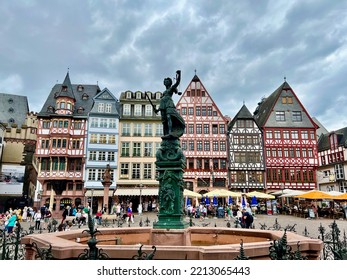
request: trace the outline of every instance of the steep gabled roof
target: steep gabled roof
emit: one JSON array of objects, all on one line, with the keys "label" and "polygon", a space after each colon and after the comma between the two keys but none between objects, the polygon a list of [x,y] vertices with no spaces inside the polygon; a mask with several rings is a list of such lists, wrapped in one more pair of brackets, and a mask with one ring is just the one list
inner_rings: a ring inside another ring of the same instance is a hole
[{"label": "steep gabled roof", "polygon": [[[309,128],[313,128],[317,129],[318,125],[314,122],[302,104],[289,84],[285,81],[282,85],[275,90],[269,97],[263,99],[259,102],[257,107],[254,113],[254,117],[259,127],[264,128],[265,126],[270,127],[282,127]],[[302,121],[293,121],[292,118],[288,116],[288,113],[297,111],[300,111],[302,115],[301,114]],[[284,112],[286,116],[284,121],[276,121],[276,112],[280,112],[280,111]],[[291,104],[286,102],[282,102],[281,96],[284,98],[292,98]]]},{"label": "steep gabled roof", "polygon": [[70,80],[69,73],[68,71],[66,75],[66,76],[63,83],[62,83],[60,91],[59,90],[56,94],[56,97],[68,97],[76,101],[75,94],[74,96],[74,91]]},{"label": "steep gabled roof", "polygon": [[237,120],[244,119],[249,119],[254,120],[254,119],[253,115],[250,112],[246,106],[247,105],[243,105],[239,111],[228,125],[228,130],[229,130],[233,127]]},{"label": "steep gabled roof", "polygon": [[330,148],[330,143],[329,136],[333,133],[337,135],[338,146],[340,146],[347,147],[347,127],[345,127],[340,129],[329,133],[323,134],[319,137],[318,144],[318,151],[321,152],[319,151],[329,150]]},{"label": "steep gabled roof", "polygon": [[259,126],[261,127],[264,125],[272,110],[272,109],[277,101],[279,96],[281,93],[283,89],[288,87],[290,88],[287,82],[284,82],[281,86],[274,91],[269,97],[265,98],[262,99],[258,104],[258,106],[254,113],[255,119]]},{"label": "steep gabled roof", "polygon": [[[73,98],[75,99],[75,103],[73,112],[73,116],[80,117],[87,117],[94,103],[93,97],[101,91],[98,85],[75,84],[71,84],[70,79],[68,73],[63,84],[58,84],[54,85],[43,106],[41,110],[38,114],[38,117],[46,117],[58,115],[55,112],[56,102],[56,98],[60,93],[63,85],[69,87],[72,93],[76,93]],[[78,90],[78,88],[82,88],[82,91]],[[86,96],[89,98],[84,98]],[[49,109],[52,108],[52,110]]]}]

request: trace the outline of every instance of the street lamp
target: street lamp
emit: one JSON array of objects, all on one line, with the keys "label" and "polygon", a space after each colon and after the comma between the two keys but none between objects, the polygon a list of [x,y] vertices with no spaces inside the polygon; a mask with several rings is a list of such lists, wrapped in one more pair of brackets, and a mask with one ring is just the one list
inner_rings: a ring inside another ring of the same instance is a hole
[{"label": "street lamp", "polygon": [[142,190],[144,187],[142,183],[139,183],[141,184],[137,187],[140,189],[140,197],[139,199],[138,212],[140,216],[142,213],[142,208],[143,210],[142,203]]}]

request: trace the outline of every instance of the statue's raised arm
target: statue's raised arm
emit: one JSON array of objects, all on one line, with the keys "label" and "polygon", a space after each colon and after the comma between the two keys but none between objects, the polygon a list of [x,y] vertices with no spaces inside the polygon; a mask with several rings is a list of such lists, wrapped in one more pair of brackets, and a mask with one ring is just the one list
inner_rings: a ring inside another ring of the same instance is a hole
[{"label": "statue's raised arm", "polygon": [[180,83],[181,77],[181,70],[177,70],[176,73],[176,81],[174,85],[171,87],[176,89],[176,93],[177,92],[177,88]]}]

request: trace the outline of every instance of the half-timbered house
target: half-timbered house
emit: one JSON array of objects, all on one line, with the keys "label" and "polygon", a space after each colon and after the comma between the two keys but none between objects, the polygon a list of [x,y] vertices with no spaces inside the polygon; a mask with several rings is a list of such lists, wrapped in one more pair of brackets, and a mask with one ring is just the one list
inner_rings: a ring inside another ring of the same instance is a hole
[{"label": "half-timbered house", "polygon": [[227,128],[227,118],[223,115],[197,75],[195,74],[188,86],[181,96],[176,106],[186,123],[186,130],[184,134],[181,138],[181,147],[186,158],[186,167],[184,175],[184,179],[186,182],[186,187],[198,192],[203,193],[214,190],[213,188],[228,188],[227,175],[227,140],[226,136]]},{"label": "half-timbered house", "polygon": [[263,141],[261,129],[260,129],[255,121],[253,116],[244,104],[236,115],[228,125],[228,141],[229,163],[228,165],[229,169],[229,186],[231,190],[244,192],[248,192],[256,190],[263,190],[265,187],[265,165],[263,153]]},{"label": "half-timbered house", "polygon": [[100,90],[99,85],[91,85],[71,84],[69,73],[67,73],[63,83],[54,85],[47,99],[38,115],[38,124],[37,137],[36,156],[38,159],[38,179],[42,186],[41,206],[44,205],[49,206],[53,199],[53,215],[60,218],[59,214],[66,206],[86,204],[85,197],[84,178],[87,131],[87,123],[88,115],[93,105],[93,99]]},{"label": "half-timbered house", "polygon": [[317,125],[306,110],[289,84],[286,81],[268,97],[262,99],[254,113],[254,117],[258,125],[262,129],[264,140],[264,147],[266,163],[266,187],[268,192],[285,188],[290,189],[307,190],[316,188],[316,174],[318,163],[318,156],[316,134]]}]

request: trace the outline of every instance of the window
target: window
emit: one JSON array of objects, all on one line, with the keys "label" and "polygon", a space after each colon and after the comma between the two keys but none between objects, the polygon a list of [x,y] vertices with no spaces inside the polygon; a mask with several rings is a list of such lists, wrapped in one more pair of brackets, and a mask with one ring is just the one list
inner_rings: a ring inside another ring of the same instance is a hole
[{"label": "window", "polygon": [[121,178],[128,177],[129,173],[129,164],[127,163],[121,163],[120,170],[120,176]]},{"label": "window", "polygon": [[142,93],[138,91],[137,93],[136,91],[136,99],[141,99],[142,97]]},{"label": "window", "polygon": [[194,134],[194,124],[189,124],[188,127],[188,133],[190,134]]},{"label": "window", "polygon": [[108,144],[115,144],[116,142],[116,138],[114,134],[110,134],[112,135],[108,135]]},{"label": "window", "polygon": [[149,104],[148,103],[145,107],[145,116],[152,116],[153,114],[153,107]]},{"label": "window", "polygon": [[111,103],[107,103],[105,109],[105,113],[111,113],[112,109],[112,104]]},{"label": "window", "polygon": [[61,109],[65,109],[65,102],[61,102],[60,105],[60,107]]},{"label": "window", "polygon": [[298,131],[295,131],[295,130],[291,132],[291,135],[292,139],[299,139]]},{"label": "window", "polygon": [[50,169],[50,160],[47,158],[42,158],[41,163],[41,169],[42,171],[46,171]]},{"label": "window", "polygon": [[82,128],[82,122],[80,121],[75,121],[73,124],[74,129],[77,130]]},{"label": "window", "polygon": [[106,152],[102,151],[99,151],[98,156],[98,160],[101,161],[105,161],[106,159]]},{"label": "window", "polygon": [[293,111],[292,114],[292,121],[295,122],[301,122],[302,120],[302,115],[301,111]]},{"label": "window", "polygon": [[204,134],[209,134],[209,124],[204,124]]},{"label": "window", "polygon": [[96,153],[97,155],[96,151],[89,151],[89,160],[94,161],[96,160]]},{"label": "window", "polygon": [[100,119],[100,123],[99,127],[103,128],[107,128],[107,119],[106,118],[102,118]]},{"label": "window", "polygon": [[134,142],[133,145],[133,156],[136,157],[140,157],[141,155],[141,143],[139,142]]},{"label": "window", "polygon": [[272,139],[273,137],[272,131],[266,131],[266,138],[268,139]]},{"label": "window", "polygon": [[104,112],[104,103],[99,103],[97,109],[97,110],[99,113]]},{"label": "window", "polygon": [[189,151],[194,151],[194,142],[195,141],[191,140],[189,142]]},{"label": "window", "polygon": [[140,164],[138,163],[133,163],[132,166],[132,179],[140,179]]},{"label": "window", "polygon": [[182,141],[182,149],[183,151],[187,150],[187,141]]},{"label": "window", "polygon": [[132,97],[132,92],[131,91],[127,91],[126,93],[126,97],[127,99],[131,99]]},{"label": "window", "polygon": [[109,128],[116,128],[116,120],[114,119],[109,119]]},{"label": "window", "polygon": [[204,141],[204,151],[210,151],[210,141]]},{"label": "window", "polygon": [[124,157],[124,156],[128,157],[130,152],[130,142],[122,142],[121,147],[121,156]]},{"label": "window", "polygon": [[225,125],[224,124],[220,124],[219,127],[220,131],[218,132],[221,134],[225,134]]},{"label": "window", "polygon": [[202,140],[197,140],[197,151],[202,151],[203,149],[202,144]]},{"label": "window", "polygon": [[274,138],[276,139],[280,139],[281,137],[281,132],[276,130],[275,132],[274,130]]},{"label": "window", "polygon": [[96,143],[97,143],[97,134],[91,134],[90,137],[90,143],[93,143],[91,144]]},{"label": "window", "polygon": [[212,106],[208,106],[208,116],[212,116]]},{"label": "window", "polygon": [[283,139],[290,139],[290,135],[289,131],[283,131]]},{"label": "window", "polygon": [[276,114],[276,121],[285,121],[285,112],[283,111],[277,111]]},{"label": "window", "polygon": [[218,141],[213,141],[213,151],[219,151],[219,145]]},{"label": "window", "polygon": [[308,139],[308,131],[301,131],[301,138],[304,139]]},{"label": "window", "polygon": [[123,115],[128,116],[132,115],[131,114],[131,105],[129,104],[123,104]]},{"label": "window", "polygon": [[138,123],[135,123],[134,125],[133,136],[141,136],[142,134],[142,124]]},{"label": "window", "polygon": [[246,128],[253,128],[254,124],[255,123],[251,120],[245,120],[245,124]]},{"label": "window", "polygon": [[96,179],[96,169],[88,169],[88,180],[91,181],[95,181]]},{"label": "window", "polygon": [[144,145],[144,157],[152,157],[152,152],[153,148],[152,150],[153,144],[150,142],[145,142]]},{"label": "window", "polygon": [[91,122],[90,126],[93,127],[98,127],[98,119],[96,118],[91,118]]},{"label": "window", "polygon": [[100,134],[99,137],[99,142],[98,143],[102,144],[106,144],[107,142],[107,135],[105,134]]},{"label": "window", "polygon": [[130,136],[130,123],[123,123],[122,126],[122,136]]},{"label": "window", "polygon": [[49,147],[49,140],[47,139],[45,139],[41,141],[41,148],[46,149],[50,148]]},{"label": "window", "polygon": [[192,107],[188,107],[188,115],[194,115],[194,108]]},{"label": "window", "polygon": [[50,126],[51,122],[49,121],[43,121],[43,128],[50,128]]},{"label": "window", "polygon": [[226,142],[224,141],[220,141],[220,151],[226,151]]},{"label": "window", "polygon": [[152,179],[152,164],[150,163],[144,163],[143,175],[143,179]]},{"label": "window", "polygon": [[134,116],[141,116],[142,114],[142,105],[140,104],[136,104],[134,107]]},{"label": "window", "polygon": [[[72,149],[79,149],[80,147],[80,140],[73,140],[72,143]],[[63,139],[63,146],[66,145],[66,140],[67,139]],[[64,140],[65,140],[65,144],[64,145]]]},{"label": "window", "polygon": [[206,107],[203,106],[202,109],[202,116],[206,116]]},{"label": "window", "polygon": [[216,124],[212,124],[212,133],[214,134],[218,134],[218,125]]},{"label": "window", "polygon": [[145,124],[145,136],[152,136],[153,132],[152,134],[152,124]]},{"label": "window", "polygon": [[196,116],[200,116],[201,114],[201,107],[199,106],[200,107],[196,107]]},{"label": "window", "polygon": [[187,115],[187,108],[186,107],[182,107],[182,115]]},{"label": "window", "polygon": [[163,125],[161,124],[156,124],[156,136],[162,136],[163,134]]},{"label": "window", "polygon": [[196,124],[196,133],[198,134],[202,134],[202,124]]}]

